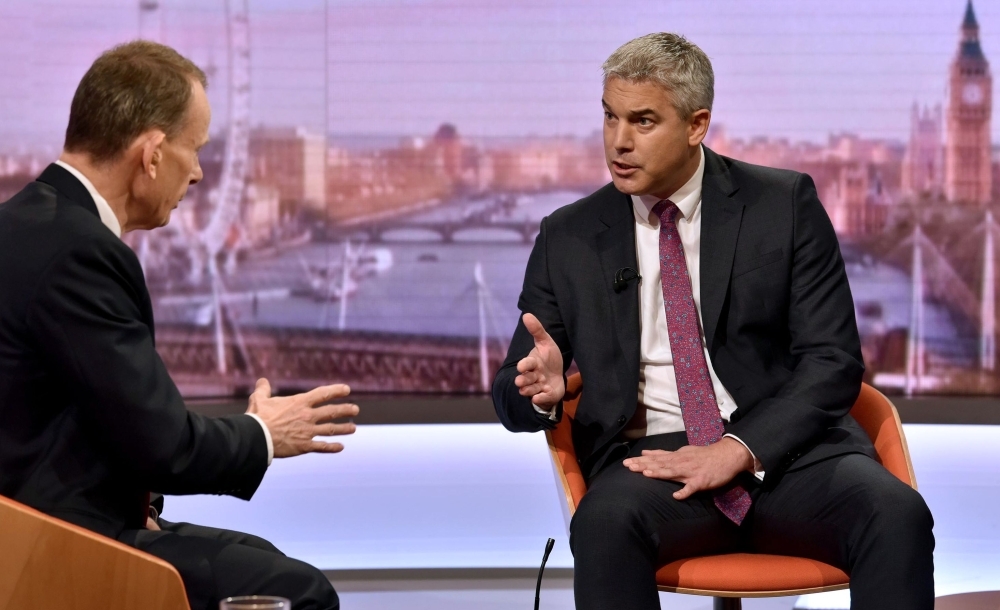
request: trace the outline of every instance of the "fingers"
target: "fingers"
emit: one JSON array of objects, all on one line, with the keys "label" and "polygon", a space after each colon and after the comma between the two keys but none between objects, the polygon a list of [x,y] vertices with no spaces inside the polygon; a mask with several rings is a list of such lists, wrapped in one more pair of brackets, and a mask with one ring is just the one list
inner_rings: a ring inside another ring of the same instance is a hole
[{"label": "fingers", "polygon": [[337,424],[331,423],[318,425],[316,436],[332,436],[353,434],[356,430],[356,425],[352,422],[345,423]]},{"label": "fingers", "polygon": [[326,422],[332,420],[348,417],[354,417],[358,415],[360,410],[358,406],[354,404],[341,404],[324,405],[311,410],[312,422]]},{"label": "fingers", "polygon": [[311,453],[338,453],[344,450],[344,445],[338,442],[329,442],[321,438],[353,434],[357,428],[353,422],[340,423],[338,424],[332,423],[309,425],[301,421],[292,439],[287,439],[285,443],[275,443],[275,458],[286,458]]},{"label": "fingers", "polygon": [[643,455],[625,459],[622,464],[633,472],[640,473],[650,478],[669,480],[684,482],[692,473],[682,464],[678,464],[673,452],[656,450],[654,451],[642,451]]},{"label": "fingers", "polygon": [[535,383],[519,388],[519,394],[526,397],[532,397],[544,394],[550,394],[552,390],[551,386],[545,383]]},{"label": "fingers", "polygon": [[322,404],[336,399],[345,397],[350,394],[350,387],[345,384],[332,384],[334,385],[321,386],[305,393],[303,396],[309,404],[313,406]]},{"label": "fingers", "polygon": [[641,472],[645,474],[647,472],[672,472],[676,470],[667,462],[652,458],[640,457],[636,458],[629,458],[622,463],[634,472]]},{"label": "fingers", "polygon": [[261,378],[256,381],[255,388],[249,397],[247,413],[253,414],[257,414],[259,411],[260,400],[261,401],[271,398],[271,388],[267,378]]},{"label": "fingers", "polygon": [[532,336],[536,344],[546,342],[552,342],[550,335],[545,330],[540,321],[532,314],[526,313],[521,317],[525,327]]},{"label": "fingers", "polygon": [[532,403],[543,408],[549,409],[559,402],[559,400],[555,398],[551,390],[547,385],[543,390],[537,393],[532,396]]},{"label": "fingers", "polygon": [[551,391],[551,387],[546,384],[546,376],[540,372],[541,364],[538,359],[532,356],[529,356],[519,361],[517,367],[520,374],[515,378],[514,382],[515,386],[519,388],[519,394],[523,396],[534,396],[541,393]]},{"label": "fingers", "polygon": [[538,386],[545,385],[546,379],[545,375],[532,371],[520,375],[515,378],[515,386],[516,386],[522,389],[527,389],[533,386]]},{"label": "fingers", "polygon": [[643,450],[640,456],[627,458],[623,462],[626,466],[635,465],[641,465],[642,467],[668,465],[672,460],[675,452],[660,450]]},{"label": "fingers", "polygon": [[338,453],[343,451],[344,447],[341,443],[331,443],[320,441],[312,441],[309,446],[306,452],[309,453]]},{"label": "fingers", "polygon": [[689,481],[679,490],[673,493],[673,497],[677,500],[686,500],[691,496],[699,490],[696,487],[693,482]]},{"label": "fingers", "polygon": [[530,355],[518,361],[517,368],[518,372],[522,374],[529,373],[533,373],[541,368],[541,363],[538,358]]}]

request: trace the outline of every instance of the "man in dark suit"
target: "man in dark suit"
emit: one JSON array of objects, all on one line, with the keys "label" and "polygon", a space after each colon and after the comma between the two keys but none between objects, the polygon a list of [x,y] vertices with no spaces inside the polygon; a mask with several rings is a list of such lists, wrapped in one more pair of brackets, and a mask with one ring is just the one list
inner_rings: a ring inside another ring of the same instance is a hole
[{"label": "man in dark suit", "polygon": [[342,450],[341,444],[316,441],[313,437],[352,433],[355,426],[331,421],[358,413],[356,405],[327,403],[350,393],[346,385],[330,385],[293,397],[272,397],[267,380],[259,379],[246,415],[211,418],[189,412],[154,348],[154,325],[149,295],[137,257],[120,239],[121,232],[163,226],[190,186],[202,178],[197,151],[207,142],[210,114],[203,71],[171,49],[146,41],[119,46],[98,58],[81,81],[72,104],[64,151],[59,160],[0,208],[0,438],[0,494],[161,557],[178,568],[194,610],[213,609],[227,596],[267,594],[291,598],[294,608],[329,609],[339,607],[336,593],[320,570],[284,556],[273,545],[255,536],[160,520],[149,505],[150,492],[173,494],[215,493],[251,499],[273,458]]},{"label": "man in dark suit", "polygon": [[875,462],[870,441],[848,413],[860,390],[863,367],[851,293],[834,231],[808,175],[755,166],[717,155],[701,145],[710,122],[714,78],[710,62],[700,48],[673,34],[651,34],[625,44],[604,63],[604,143],[613,183],[545,218],[529,260],[519,304],[523,315],[492,389],[497,413],[508,430],[529,432],[552,428],[560,418],[566,368],[575,360],[585,385],[573,426],[573,439],[589,487],[570,525],[578,609],[650,609],[660,607],[655,585],[655,567],[678,558],[741,550],[812,557],[841,567],[851,574],[852,608],[933,608],[932,519],[922,497]]}]

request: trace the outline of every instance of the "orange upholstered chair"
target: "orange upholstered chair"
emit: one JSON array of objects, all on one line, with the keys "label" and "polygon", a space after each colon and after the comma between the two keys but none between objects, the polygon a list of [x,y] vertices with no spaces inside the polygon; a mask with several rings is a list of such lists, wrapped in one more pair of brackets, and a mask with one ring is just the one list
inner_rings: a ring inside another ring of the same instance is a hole
[{"label": "orange upholstered chair", "polygon": [[165,561],[103,536],[52,517],[0,495],[0,610],[12,610],[29,608],[71,610],[190,610],[183,583],[177,570]]},{"label": "orange upholstered chair", "polygon": [[[840,569],[818,561],[798,557],[743,553],[735,553],[682,559],[660,567],[656,574],[659,591],[713,596],[715,610],[738,610],[741,606],[741,597],[771,597],[823,592],[848,588],[849,576]],[[916,482],[898,413],[890,401],[873,387],[864,384],[851,413],[873,441],[880,462],[899,479],[915,488]],[[554,430],[546,432],[555,473],[565,495],[564,514],[568,522],[586,491],[586,484],[578,463],[572,441],[570,420],[574,417],[583,387],[581,375],[575,374],[568,378],[567,393],[564,402],[564,417]]]}]

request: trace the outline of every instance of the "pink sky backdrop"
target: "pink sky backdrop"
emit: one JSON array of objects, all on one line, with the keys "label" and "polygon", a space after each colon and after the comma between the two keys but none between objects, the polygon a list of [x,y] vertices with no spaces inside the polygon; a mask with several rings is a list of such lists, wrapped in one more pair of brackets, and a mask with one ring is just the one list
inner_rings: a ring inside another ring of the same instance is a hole
[{"label": "pink sky backdrop", "polygon": [[[701,46],[713,60],[717,80],[714,122],[724,124],[731,134],[824,140],[830,132],[851,131],[872,137],[907,138],[912,101],[932,104],[944,101],[948,65],[956,50],[965,0],[871,1],[729,0],[621,2],[571,1],[426,1],[251,0],[253,122],[322,130],[324,122],[324,53],[329,59],[329,131],[335,134],[426,135],[447,120],[468,136],[511,136],[591,133],[600,126],[600,64],[621,42],[656,29],[682,33]],[[138,35],[138,0],[3,0],[0,4],[0,151],[59,150],[72,90],[99,51]],[[162,0],[164,40],[203,65],[212,60],[219,68],[211,89],[216,128],[224,127],[226,44],[222,0]],[[1000,2],[981,0],[975,4],[984,49],[996,75],[1000,65]],[[1000,120],[994,119],[994,138],[1000,142]]]}]

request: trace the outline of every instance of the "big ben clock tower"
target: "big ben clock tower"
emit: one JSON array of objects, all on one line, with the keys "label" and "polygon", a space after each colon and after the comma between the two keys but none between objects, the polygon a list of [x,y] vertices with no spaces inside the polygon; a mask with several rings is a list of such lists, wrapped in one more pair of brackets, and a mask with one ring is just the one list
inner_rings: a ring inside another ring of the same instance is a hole
[{"label": "big ben clock tower", "polygon": [[951,64],[947,124],[947,139],[945,155],[945,193],[949,201],[973,203],[983,205],[989,202],[991,197],[991,139],[992,79],[987,61],[980,46],[978,25],[972,5],[969,0],[961,29],[961,39],[957,55]]}]

